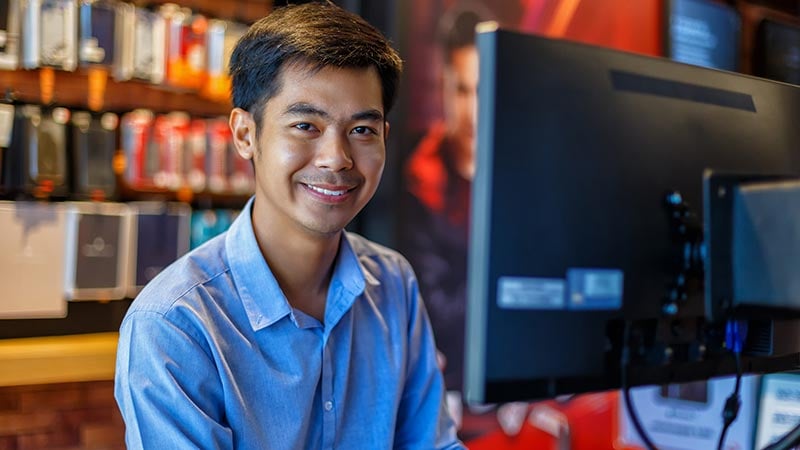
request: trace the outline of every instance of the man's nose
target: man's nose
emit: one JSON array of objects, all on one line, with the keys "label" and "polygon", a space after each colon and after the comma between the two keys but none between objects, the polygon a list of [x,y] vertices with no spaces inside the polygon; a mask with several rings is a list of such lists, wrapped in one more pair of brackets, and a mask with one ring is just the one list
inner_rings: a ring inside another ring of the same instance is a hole
[{"label": "man's nose", "polygon": [[335,171],[347,170],[353,167],[350,143],[346,136],[339,133],[331,133],[320,140],[315,159],[315,165],[319,168]]}]

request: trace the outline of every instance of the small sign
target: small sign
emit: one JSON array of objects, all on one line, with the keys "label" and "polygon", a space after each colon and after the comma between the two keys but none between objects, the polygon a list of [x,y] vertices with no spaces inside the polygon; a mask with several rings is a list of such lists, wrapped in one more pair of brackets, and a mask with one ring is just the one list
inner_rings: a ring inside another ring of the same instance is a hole
[{"label": "small sign", "polygon": [[499,277],[498,284],[497,303],[500,308],[512,309],[555,310],[565,309],[565,283],[563,279],[520,277]]},{"label": "small sign", "polygon": [[614,269],[594,269],[575,268],[567,270],[567,283],[569,290],[567,298],[568,308],[574,310],[614,310],[622,308],[623,280],[623,271]]}]

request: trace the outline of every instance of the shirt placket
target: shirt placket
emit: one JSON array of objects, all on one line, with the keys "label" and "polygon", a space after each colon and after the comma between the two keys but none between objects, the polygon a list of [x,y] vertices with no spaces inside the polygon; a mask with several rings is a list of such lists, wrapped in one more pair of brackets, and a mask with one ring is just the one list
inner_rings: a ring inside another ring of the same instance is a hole
[{"label": "shirt placket", "polygon": [[322,434],[323,448],[328,449],[333,449],[335,441],[336,423],[336,413],[338,406],[333,394],[333,378],[334,374],[333,365],[333,340],[331,335],[325,334],[323,338],[323,353],[321,401],[322,401],[323,421]]}]

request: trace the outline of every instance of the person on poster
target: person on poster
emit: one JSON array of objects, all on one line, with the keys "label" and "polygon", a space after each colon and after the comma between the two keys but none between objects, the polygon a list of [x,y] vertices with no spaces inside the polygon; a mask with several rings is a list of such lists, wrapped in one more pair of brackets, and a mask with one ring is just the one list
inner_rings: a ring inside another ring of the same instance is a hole
[{"label": "person on poster", "polygon": [[411,266],[400,254],[343,229],[374,195],[384,166],[389,125],[385,116],[393,105],[402,60],[381,33],[359,17],[330,3],[310,3],[279,8],[253,25],[236,46],[231,59],[233,109],[229,120],[237,153],[254,162],[257,190],[229,230],[183,257],[158,275],[134,301],[121,325],[114,392],[125,422],[127,448],[299,449],[304,448],[412,448],[463,449],[445,407],[443,378],[437,366],[433,335]]},{"label": "person on poster", "polygon": [[422,294],[428,308],[445,374],[447,390],[458,391],[462,390],[468,239],[471,183],[475,168],[474,158],[478,71],[478,54],[475,42],[475,27],[483,18],[474,9],[453,9],[444,16],[439,32],[440,45],[444,64],[442,78],[443,119],[432,124],[406,162],[404,177],[407,192],[404,205],[404,214],[408,221],[401,227],[401,250],[410,260],[418,275]]}]

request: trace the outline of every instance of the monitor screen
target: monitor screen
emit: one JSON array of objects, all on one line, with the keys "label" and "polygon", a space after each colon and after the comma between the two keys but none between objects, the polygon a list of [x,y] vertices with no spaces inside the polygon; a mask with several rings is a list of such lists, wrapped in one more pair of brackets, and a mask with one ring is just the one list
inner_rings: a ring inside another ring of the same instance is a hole
[{"label": "monitor screen", "polygon": [[[704,300],[704,246],[694,235],[702,236],[704,171],[708,170],[752,174],[798,174],[800,170],[800,88],[740,75],[579,44],[488,28],[478,34],[480,69],[476,173],[473,188],[469,257],[465,379],[467,400],[476,403],[552,397],[556,395],[621,387],[622,354],[630,367],[628,385],[685,382],[734,372],[735,364],[724,343],[724,325],[707,319]],[[747,371],[786,370],[797,365],[798,340],[774,340],[773,321],[752,324],[744,352]],[[789,345],[759,347],[764,341]],[[669,206],[676,196],[680,207]]]},{"label": "monitor screen", "polygon": [[741,19],[734,8],[713,0],[668,0],[667,7],[666,48],[666,55],[677,61],[712,68],[734,71],[738,69],[740,35],[741,31]]}]

